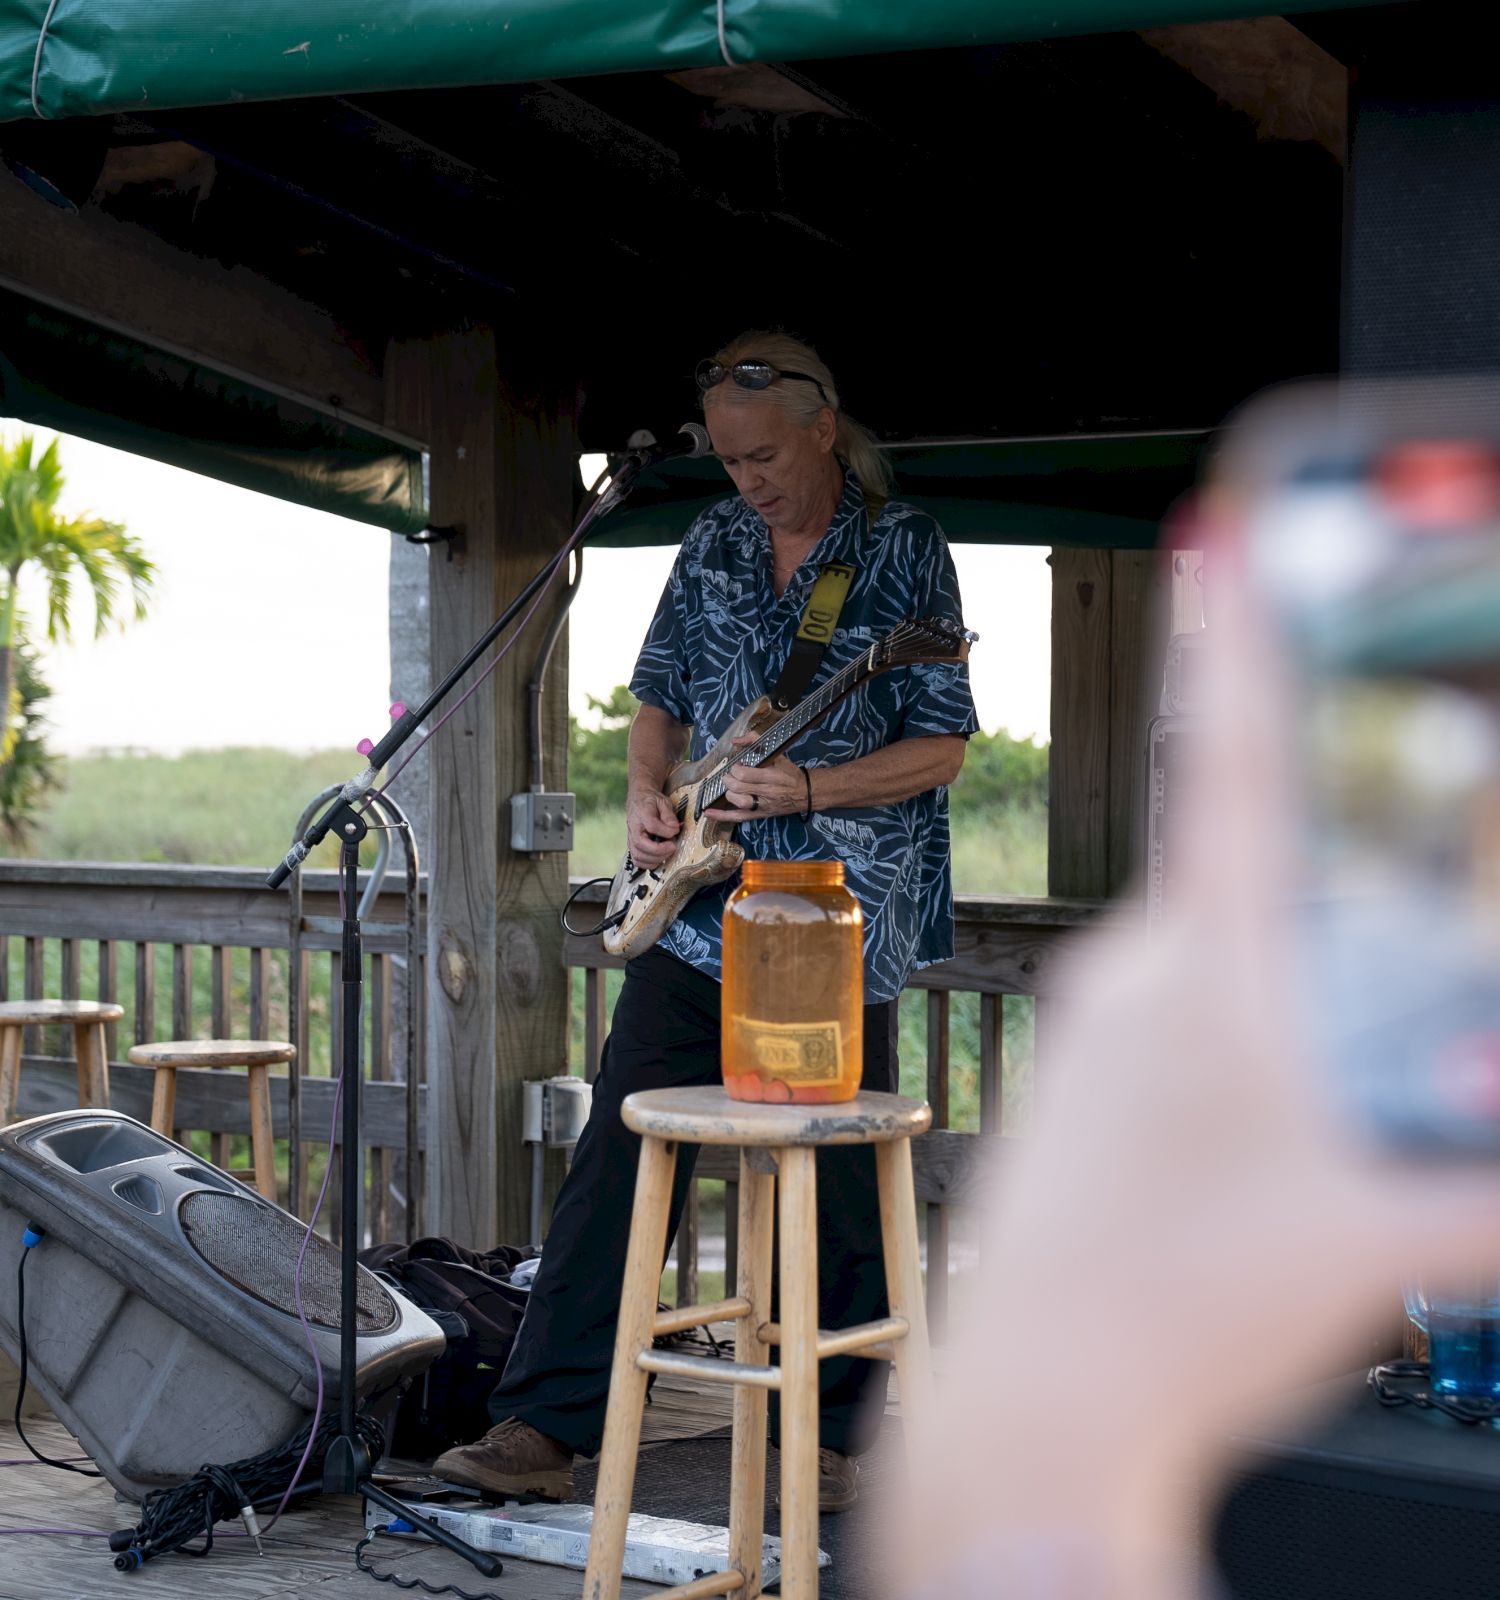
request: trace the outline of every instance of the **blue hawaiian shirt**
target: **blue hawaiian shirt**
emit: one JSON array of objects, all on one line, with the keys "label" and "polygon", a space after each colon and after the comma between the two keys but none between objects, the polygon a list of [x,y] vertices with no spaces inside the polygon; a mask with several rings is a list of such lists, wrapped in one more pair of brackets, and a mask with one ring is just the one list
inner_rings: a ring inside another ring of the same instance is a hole
[{"label": "blue hawaiian shirt", "polygon": [[[906,618],[932,615],[961,622],[958,581],[942,531],[934,519],[907,503],[888,502],[871,524],[858,480],[851,471],[830,527],[778,598],[771,585],[770,532],[760,515],[737,495],[701,513],[686,536],[639,657],[630,690],[692,729],[691,759],[702,757],[744,707],[774,687],[790,649],[813,583],[826,561],[847,561],[857,568],[836,628],[812,684],[816,687]],[[741,822],[736,837],[752,860],[838,859],[865,915],[865,1002],[896,998],[914,970],[952,957],[953,923],[947,789],[937,788],[892,805],[843,809]],[[972,734],[978,729],[964,663],[901,667],[875,676],[792,743],[785,752],[798,766],[841,765],[905,737]],[[660,946],[709,976],[721,977],[721,917],[738,877],[697,894],[660,941]]]}]

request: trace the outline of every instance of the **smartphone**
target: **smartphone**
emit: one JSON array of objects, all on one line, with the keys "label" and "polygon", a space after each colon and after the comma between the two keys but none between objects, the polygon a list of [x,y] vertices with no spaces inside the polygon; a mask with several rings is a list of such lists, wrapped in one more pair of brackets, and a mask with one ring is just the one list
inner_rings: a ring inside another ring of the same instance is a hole
[{"label": "smartphone", "polygon": [[1406,1152],[1500,1156],[1500,385],[1472,379],[1304,389],[1257,401],[1229,430],[1218,473],[1240,511],[1248,575],[1273,621],[1290,675],[1292,740],[1301,794],[1301,868],[1293,935],[1304,1000],[1340,1103],[1363,1131]]}]

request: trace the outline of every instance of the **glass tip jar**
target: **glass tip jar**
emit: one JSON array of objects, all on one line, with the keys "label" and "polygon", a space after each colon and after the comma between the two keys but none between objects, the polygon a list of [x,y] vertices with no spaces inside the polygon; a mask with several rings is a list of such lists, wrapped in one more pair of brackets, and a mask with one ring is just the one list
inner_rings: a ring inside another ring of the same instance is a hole
[{"label": "glass tip jar", "polygon": [[725,1090],[734,1099],[773,1102],[827,1103],[853,1099],[861,1085],[863,1045],[863,912],[844,882],[844,867],[839,861],[745,861],[741,881],[727,902],[723,923],[722,1067]]}]

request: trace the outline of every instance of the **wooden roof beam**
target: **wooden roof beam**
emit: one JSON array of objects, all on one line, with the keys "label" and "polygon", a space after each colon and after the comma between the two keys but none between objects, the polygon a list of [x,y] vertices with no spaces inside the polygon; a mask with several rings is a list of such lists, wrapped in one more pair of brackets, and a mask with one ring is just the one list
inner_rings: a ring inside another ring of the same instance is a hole
[{"label": "wooden roof beam", "polygon": [[51,206],[8,178],[0,182],[0,284],[38,301],[390,437],[402,438],[386,427],[384,387],[378,364],[329,313],[248,269],[194,256],[89,204],[74,216]]},{"label": "wooden roof beam", "polygon": [[1252,118],[1261,139],[1286,139],[1318,142],[1341,163],[1344,159],[1348,128],[1348,71],[1341,62],[1282,16],[1167,26],[1142,30],[1141,39],[1215,92],[1220,101]]},{"label": "wooden roof beam", "polygon": [[728,105],[787,114],[816,114],[844,118],[853,114],[823,89],[795,69],[779,64],[751,62],[729,66],[698,68],[665,74],[670,80],[696,96],[713,100],[718,105]]}]

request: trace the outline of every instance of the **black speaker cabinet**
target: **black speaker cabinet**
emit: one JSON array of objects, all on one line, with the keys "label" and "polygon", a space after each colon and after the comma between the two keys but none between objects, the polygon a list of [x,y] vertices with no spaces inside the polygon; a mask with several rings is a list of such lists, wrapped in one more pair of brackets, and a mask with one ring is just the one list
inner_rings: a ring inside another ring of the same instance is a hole
[{"label": "black speaker cabinet", "polygon": [[[253,1456],[293,1435],[313,1408],[320,1364],[330,1404],[337,1400],[340,1264],[337,1250],[315,1236],[304,1260],[301,1295],[314,1350],[296,1315],[295,1263],[306,1230],[297,1219],[175,1143],[128,1117],[105,1111],[75,1111],[36,1118],[0,1130],[0,1345],[18,1357],[17,1272],[28,1222],[45,1232],[25,1267],[25,1319],[31,1382],[119,1491],[131,1497],[190,1476],[201,1465]],[[358,1291],[357,1386],[361,1395],[427,1367],[443,1349],[443,1335],[430,1318],[361,1267]]]},{"label": "black speaker cabinet", "polygon": [[1362,1373],[1324,1387],[1317,1400],[1334,1408],[1306,1439],[1269,1430],[1237,1440],[1249,1453],[1250,1465],[1229,1490],[1211,1540],[1231,1600],[1493,1600],[1500,1595],[1500,1432],[1409,1407],[1384,1408],[1368,1390]]}]

